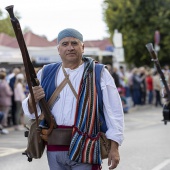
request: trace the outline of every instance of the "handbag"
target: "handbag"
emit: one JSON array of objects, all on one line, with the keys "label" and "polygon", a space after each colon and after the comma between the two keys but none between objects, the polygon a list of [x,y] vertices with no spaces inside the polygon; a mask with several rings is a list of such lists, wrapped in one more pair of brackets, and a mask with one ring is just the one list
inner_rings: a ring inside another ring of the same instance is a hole
[{"label": "handbag", "polygon": [[[25,151],[22,154],[27,156],[28,157],[28,161],[31,162],[33,158],[36,159],[41,158],[43,154],[45,148],[45,144],[44,140],[40,137],[41,130],[39,129],[37,129],[37,124],[36,120],[30,120],[30,127],[27,126],[28,130],[29,131],[25,131],[25,138],[26,136],[28,140],[27,145],[27,147]],[[39,118],[38,120],[39,124],[41,120]]]},{"label": "handbag", "polygon": [[106,138],[106,137],[105,133],[101,132],[100,133],[100,142],[101,156],[102,159],[107,159],[108,157],[109,151],[110,153],[111,144],[111,140]]}]

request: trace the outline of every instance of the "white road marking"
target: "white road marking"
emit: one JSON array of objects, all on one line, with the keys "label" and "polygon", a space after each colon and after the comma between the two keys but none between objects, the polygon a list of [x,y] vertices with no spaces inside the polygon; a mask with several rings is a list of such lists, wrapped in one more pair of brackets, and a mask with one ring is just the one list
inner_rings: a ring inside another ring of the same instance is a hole
[{"label": "white road marking", "polygon": [[22,149],[8,148],[0,148],[0,157],[1,157],[9,155],[16,153],[22,152],[25,151],[25,147],[24,150],[22,147]]},{"label": "white road marking", "polygon": [[164,161],[152,169],[153,170],[160,170],[170,163],[170,159],[168,159]]}]

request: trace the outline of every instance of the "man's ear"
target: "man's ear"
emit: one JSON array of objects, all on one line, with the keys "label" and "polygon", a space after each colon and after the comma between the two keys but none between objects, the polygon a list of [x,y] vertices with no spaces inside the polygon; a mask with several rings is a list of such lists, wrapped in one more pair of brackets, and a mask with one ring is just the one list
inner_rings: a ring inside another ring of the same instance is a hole
[{"label": "man's ear", "polygon": [[60,56],[59,48],[59,45],[57,45],[57,49]]},{"label": "man's ear", "polygon": [[84,53],[84,44],[83,42],[82,49],[82,53]]}]

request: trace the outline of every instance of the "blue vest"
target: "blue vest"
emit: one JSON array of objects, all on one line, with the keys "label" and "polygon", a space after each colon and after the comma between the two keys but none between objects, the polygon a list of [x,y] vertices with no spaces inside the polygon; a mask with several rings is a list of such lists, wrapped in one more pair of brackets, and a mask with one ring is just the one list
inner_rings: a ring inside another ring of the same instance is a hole
[{"label": "blue vest", "polygon": [[[55,82],[56,76],[58,74],[56,74],[61,66],[61,62],[57,62],[59,63],[55,63],[47,65],[43,68],[41,79],[41,86],[42,86],[44,90],[46,95],[45,96],[46,101],[48,101],[55,90],[56,88]],[[108,129],[106,123],[103,110],[103,97],[100,84],[101,72],[104,66],[105,65],[96,63],[95,66],[95,74],[96,80],[95,78],[96,83],[96,87],[98,96],[98,105],[100,116],[100,122],[101,126],[100,127],[100,131],[104,132],[104,134],[107,130]]]}]

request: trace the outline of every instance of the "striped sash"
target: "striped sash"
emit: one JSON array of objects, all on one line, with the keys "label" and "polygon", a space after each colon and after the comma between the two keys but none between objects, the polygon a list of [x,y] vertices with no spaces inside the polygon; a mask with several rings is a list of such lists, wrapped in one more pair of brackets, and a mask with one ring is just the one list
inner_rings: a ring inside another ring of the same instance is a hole
[{"label": "striped sash", "polygon": [[96,90],[95,73],[95,63],[93,59],[89,58],[85,58],[85,68],[78,92],[78,96],[76,112],[75,121],[73,129],[72,140],[70,145],[69,154],[69,158],[74,161],[84,163],[97,164],[101,165],[102,159],[101,161],[100,146],[100,139],[99,141],[100,133],[99,113],[98,106],[98,98]]}]

